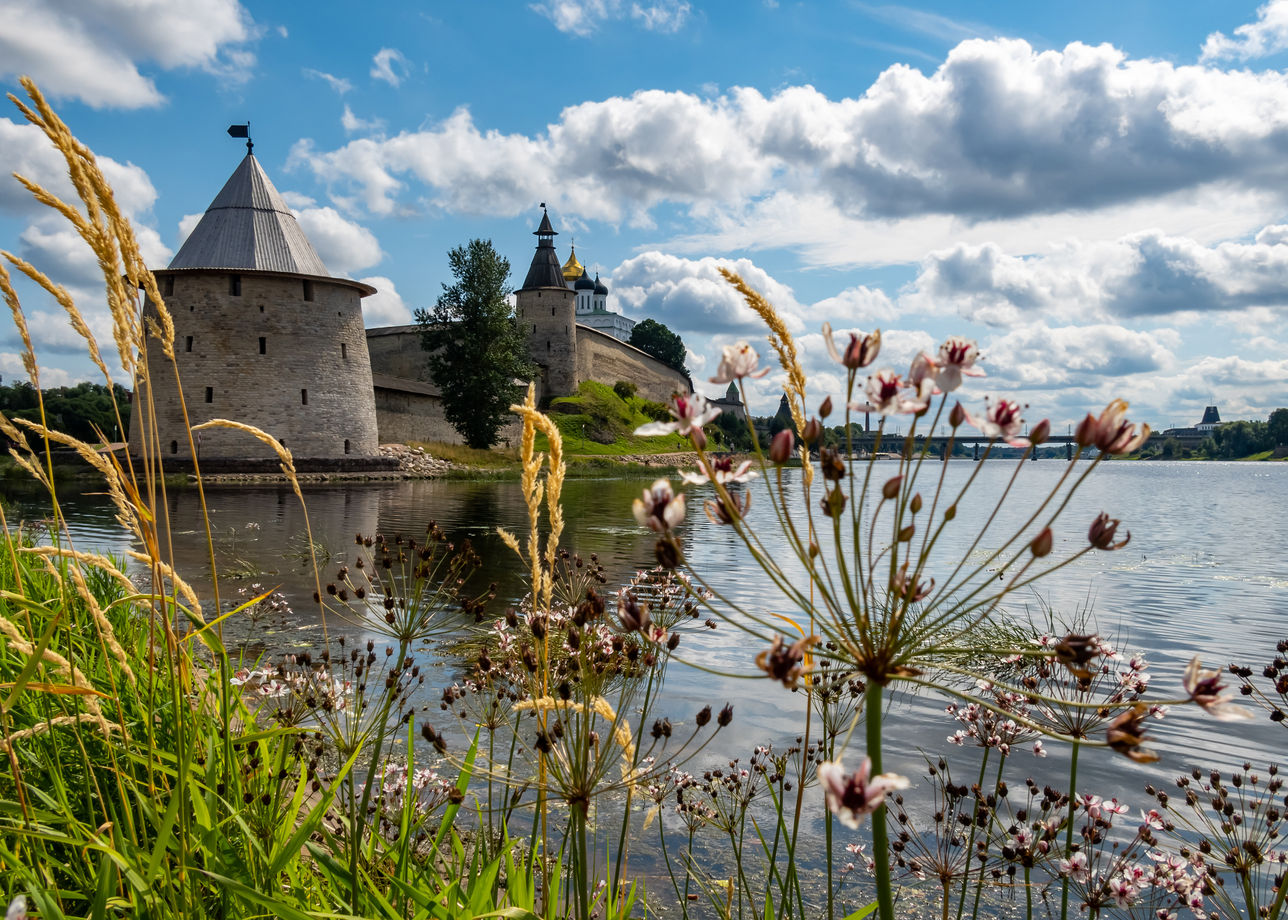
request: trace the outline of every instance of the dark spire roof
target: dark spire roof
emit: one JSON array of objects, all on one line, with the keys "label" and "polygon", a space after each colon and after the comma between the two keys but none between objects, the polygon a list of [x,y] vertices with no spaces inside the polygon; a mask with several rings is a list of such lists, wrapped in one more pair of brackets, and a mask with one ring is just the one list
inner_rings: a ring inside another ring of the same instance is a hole
[{"label": "dark spire roof", "polygon": [[1220,424],[1220,419],[1217,406],[1207,406],[1205,409],[1200,425],[1214,424]]},{"label": "dark spire roof", "polygon": [[589,274],[584,268],[582,273],[573,286],[577,290],[593,290],[595,287],[595,282],[589,276]]},{"label": "dark spire roof", "polygon": [[561,266],[553,245],[553,236],[557,235],[552,226],[547,213],[543,207],[543,216],[540,226],[534,233],[539,239],[530,267],[520,290],[528,290],[540,288],[558,288],[567,289]]},{"label": "dark spire roof", "polygon": [[329,273],[281,196],[254,156],[248,153],[210,205],[169,265],[169,269],[240,269],[279,272],[328,277]]},{"label": "dark spire roof", "polygon": [[597,295],[607,295],[609,289],[599,279],[598,273],[596,273],[594,285],[594,293]]}]

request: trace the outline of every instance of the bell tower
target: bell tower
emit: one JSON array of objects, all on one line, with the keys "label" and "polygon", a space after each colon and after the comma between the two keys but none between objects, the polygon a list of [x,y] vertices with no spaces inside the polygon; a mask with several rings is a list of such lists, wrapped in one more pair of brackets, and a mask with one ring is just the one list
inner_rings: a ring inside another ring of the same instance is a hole
[{"label": "bell tower", "polygon": [[530,356],[544,376],[545,394],[551,396],[572,395],[577,389],[576,359],[577,337],[574,311],[575,291],[568,286],[553,244],[554,231],[543,202],[543,217],[535,234],[538,238],[537,247],[523,284],[516,292],[516,306],[517,318],[527,334]]}]

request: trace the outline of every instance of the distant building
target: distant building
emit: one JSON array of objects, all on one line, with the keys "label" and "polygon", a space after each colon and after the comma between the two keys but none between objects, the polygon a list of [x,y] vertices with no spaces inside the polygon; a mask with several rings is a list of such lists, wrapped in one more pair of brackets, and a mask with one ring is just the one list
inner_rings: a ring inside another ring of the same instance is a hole
[{"label": "distant building", "polygon": [[748,416],[736,383],[731,381],[723,397],[711,399],[707,401],[710,406],[720,408],[724,414],[745,422]]},{"label": "distant building", "polygon": [[[130,439],[131,454],[142,455],[141,424],[150,414],[139,406],[150,406],[163,461],[192,463],[188,428],[217,417],[248,423],[275,437],[293,453],[299,468],[370,467],[359,462],[378,458],[377,424],[361,299],[376,292],[370,285],[330,275],[296,219],[252,153],[248,152],[167,267],[153,272],[175,327],[174,348],[182,392],[155,338],[146,339],[151,380],[139,384]],[[263,460],[278,465],[265,446],[244,432],[221,428],[204,430],[192,438],[200,461]],[[157,304],[145,304],[144,316],[157,316]]]},{"label": "distant building", "polygon": [[607,306],[608,287],[596,276],[592,282],[587,271],[578,261],[573,247],[569,258],[562,267],[562,274],[566,283],[575,293],[575,314],[577,323],[603,332],[625,342],[629,340],[636,321],[614,311],[610,311]]},{"label": "distant building", "polygon": [[1205,439],[1213,436],[1216,430],[1222,424],[1217,406],[1207,406],[1200,421],[1196,426],[1172,428],[1163,431],[1157,436],[1166,439],[1173,439],[1177,441],[1184,447],[1196,447]]}]

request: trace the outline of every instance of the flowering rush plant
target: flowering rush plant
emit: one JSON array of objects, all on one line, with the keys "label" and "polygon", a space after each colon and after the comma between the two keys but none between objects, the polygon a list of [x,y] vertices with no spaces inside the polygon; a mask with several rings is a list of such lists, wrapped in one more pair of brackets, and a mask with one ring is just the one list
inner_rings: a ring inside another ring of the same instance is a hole
[{"label": "flowering rush plant", "polygon": [[[749,421],[754,460],[740,463],[708,453],[703,427],[720,412],[697,393],[673,397],[671,421],[644,425],[636,434],[677,434],[689,438],[696,452],[697,471],[681,471],[683,481],[715,489],[703,506],[713,523],[734,529],[768,579],[803,615],[800,639],[787,643],[779,633],[783,617],[744,607],[717,593],[686,557],[676,531],[685,515],[684,497],[663,478],[634,503],[636,520],[659,535],[658,558],[663,565],[688,568],[693,582],[713,595],[708,603],[720,616],[770,646],[755,659],[761,670],[790,687],[803,680],[808,693],[815,670],[811,647],[822,644],[831,665],[864,682],[864,712],[856,714],[840,744],[843,749],[861,716],[865,726],[866,752],[858,772],[846,773],[838,756],[816,767],[829,810],[848,826],[871,814],[880,916],[893,918],[883,797],[907,781],[881,769],[881,710],[889,689],[897,683],[934,688],[996,712],[996,692],[1012,693],[1037,709],[1054,703],[1016,677],[1015,685],[975,671],[979,631],[1007,596],[1093,552],[1120,550],[1131,537],[1107,510],[1089,521],[1066,521],[1070,498],[1105,457],[1133,452],[1149,439],[1150,428],[1127,420],[1127,403],[1116,399],[1097,415],[1088,414],[1075,430],[1073,458],[1053,487],[1008,530],[999,522],[1015,518],[1000,513],[1033,451],[1051,436],[1047,419],[1026,426],[1023,404],[1008,398],[986,398],[970,409],[955,395],[967,380],[985,377],[976,343],[953,335],[933,354],[918,354],[905,374],[880,365],[881,331],[837,336],[826,323],[822,333],[829,355],[845,371],[845,392],[827,395],[810,415],[806,379],[793,338],[772,306],[735,274],[721,270],[769,328],[768,343],[777,356],[792,423],[763,447]],[[984,463],[978,463],[960,486],[947,478],[954,443],[973,431],[984,439],[983,462],[1000,443],[1024,451],[991,508],[958,515]],[[989,650],[1021,676],[1025,661],[1066,669],[1075,683],[1090,671],[1101,647],[1092,637],[1071,635],[1027,648]],[[1077,738],[1082,745],[1109,747],[1138,759],[1148,758],[1143,715],[1163,712],[1135,701],[1096,738]],[[714,383],[736,382],[746,403],[745,381],[766,373],[749,343],[726,346]],[[758,473],[764,480],[756,499],[768,501],[790,556],[747,522],[753,492],[741,485]],[[1225,715],[1216,678],[1194,665],[1181,699]],[[1013,710],[1007,716],[1032,731],[1059,737],[1058,728]],[[827,443],[824,426],[838,401],[844,410],[840,437]],[[946,421],[942,463],[931,463],[931,433]],[[1086,534],[1063,552],[1056,552],[1058,531]],[[950,530],[967,549],[956,556],[943,553]],[[894,418],[906,419],[906,435],[890,436]],[[882,449],[898,457],[893,467],[875,460]],[[800,475],[785,475],[784,468],[792,460],[800,461]],[[875,430],[865,430],[855,422],[876,415]],[[1099,706],[1073,699],[1064,706]]]}]

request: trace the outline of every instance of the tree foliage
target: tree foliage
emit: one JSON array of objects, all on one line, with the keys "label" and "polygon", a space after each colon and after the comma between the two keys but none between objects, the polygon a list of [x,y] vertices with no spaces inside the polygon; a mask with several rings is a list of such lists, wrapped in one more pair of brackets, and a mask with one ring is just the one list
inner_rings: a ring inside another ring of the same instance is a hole
[{"label": "tree foliage", "polygon": [[468,244],[452,249],[447,256],[455,283],[445,284],[433,310],[416,310],[431,379],[440,389],[445,417],[471,448],[492,447],[519,393],[514,381],[531,378],[533,370],[527,355],[527,343],[508,300],[510,263],[496,252],[490,240],[472,239]]},{"label": "tree foliage", "polygon": [[[36,422],[41,421],[38,397],[43,397],[48,428],[66,433],[90,444],[100,443],[99,432],[109,441],[123,440],[128,429],[131,407],[129,391],[117,384],[113,391],[103,384],[84,382],[71,387],[48,388],[39,393],[31,383],[23,381],[15,384],[0,386],[0,412],[11,418],[21,418]],[[118,428],[116,412],[118,408],[124,429]]]},{"label": "tree foliage", "polygon": [[633,328],[629,343],[674,369],[687,374],[685,365],[686,351],[682,338],[663,324],[651,319],[644,319]]}]

